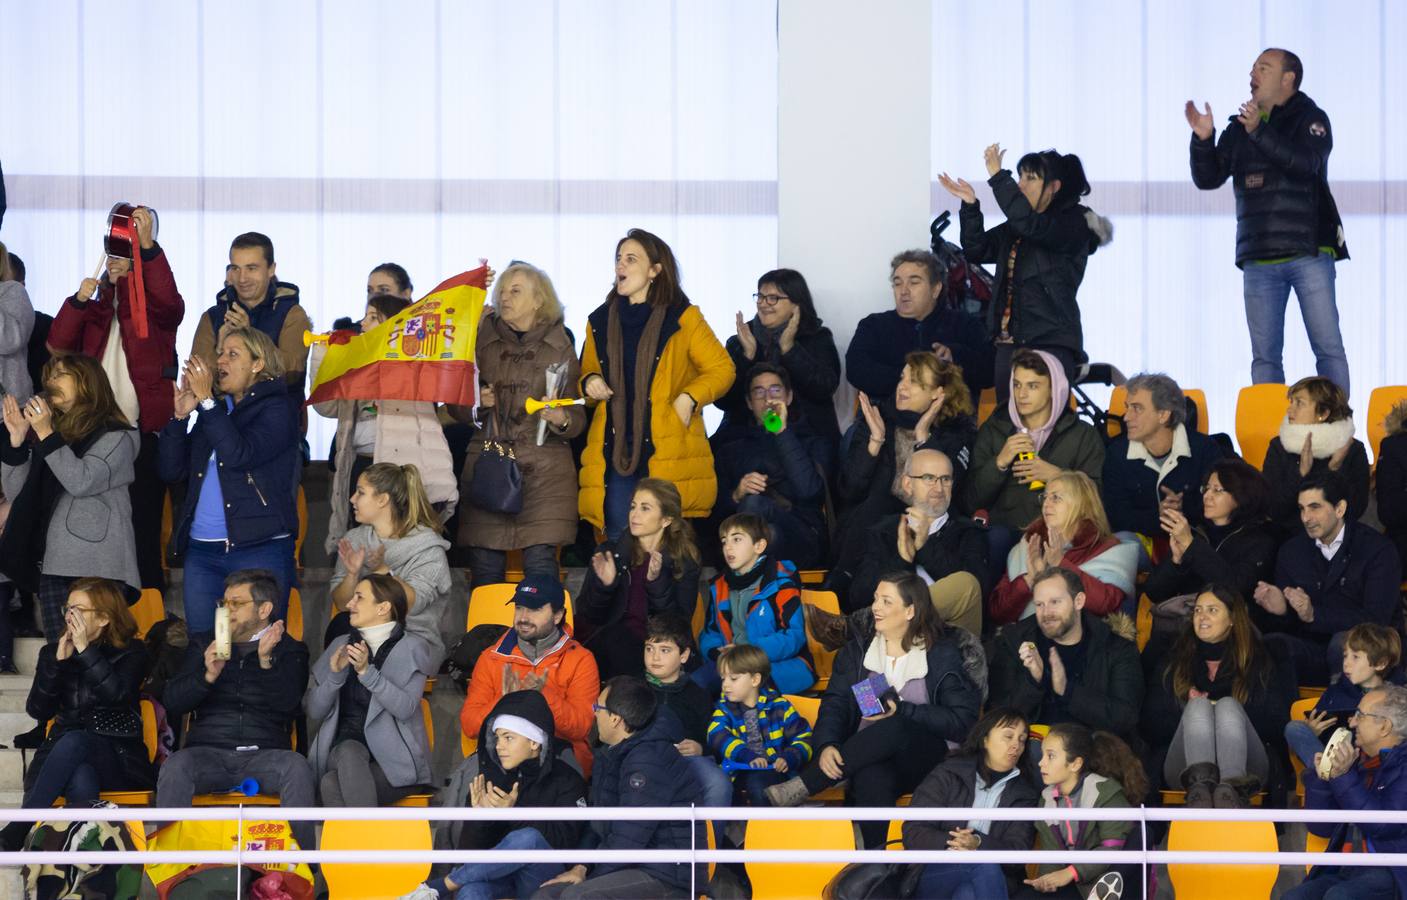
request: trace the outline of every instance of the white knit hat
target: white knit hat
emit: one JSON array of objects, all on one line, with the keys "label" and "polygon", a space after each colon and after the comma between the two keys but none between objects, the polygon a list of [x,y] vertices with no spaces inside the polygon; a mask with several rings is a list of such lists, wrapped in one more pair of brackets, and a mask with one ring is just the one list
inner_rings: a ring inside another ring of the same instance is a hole
[{"label": "white knit hat", "polygon": [[519,735],[545,748],[548,743],[548,735],[538,726],[523,717],[507,714],[502,714],[495,717],[490,724],[490,733],[503,729]]}]

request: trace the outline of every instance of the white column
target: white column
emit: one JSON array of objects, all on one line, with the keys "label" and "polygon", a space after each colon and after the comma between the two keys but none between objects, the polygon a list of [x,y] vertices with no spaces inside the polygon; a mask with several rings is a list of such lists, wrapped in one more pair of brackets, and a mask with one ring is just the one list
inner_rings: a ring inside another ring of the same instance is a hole
[{"label": "white column", "polygon": [[[779,0],[778,159],[778,265],[801,271],[806,276],[820,315],[834,334],[842,356],[860,317],[892,307],[888,262],[901,249],[928,246],[927,228],[930,217],[931,0],[890,0],[865,5],[848,0]],[[855,392],[844,381],[836,403],[844,421],[850,421]]]}]

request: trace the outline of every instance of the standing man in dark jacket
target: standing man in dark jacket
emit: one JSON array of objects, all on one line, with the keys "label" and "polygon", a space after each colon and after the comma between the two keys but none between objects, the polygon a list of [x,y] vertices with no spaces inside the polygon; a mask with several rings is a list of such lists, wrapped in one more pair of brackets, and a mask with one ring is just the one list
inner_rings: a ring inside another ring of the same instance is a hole
[{"label": "standing man in dark jacket", "polygon": [[1067,569],[1052,566],[1037,576],[1032,589],[1037,613],[1003,629],[996,641],[990,664],[990,696],[1021,711],[1030,722],[1051,725],[1072,720],[1092,730],[1105,730],[1128,739],[1137,727],[1145,680],[1135,642],[1114,634],[1101,618],[1082,612],[1085,600],[1079,575]]},{"label": "standing man in dark jacket", "polygon": [[139,574],[143,588],[165,588],[161,557],[161,520],[166,488],[158,472],[158,433],[173,416],[173,388],[177,378],[176,335],[184,316],[184,305],[164,250],[156,243],[153,213],[141,206],[133,214],[142,260],[148,336],[140,337],[133,315],[131,261],[109,256],[103,281],[85,278],[75,293],[64,302],[50,327],[46,345],[50,352],[85,354],[100,361],[120,407],[127,419],[139,428],[141,443],[134,467],[135,477],[130,487]]},{"label": "standing man in dark jacket", "polygon": [[[699,802],[703,792],[691,768],[675,747],[668,731],[656,714],[656,695],[642,679],[620,675],[605,684],[595,705],[596,724],[603,746],[596,753],[589,804],[594,807],[685,807]],[[587,866],[579,863],[545,884],[536,897],[588,898],[687,898],[695,884],[687,863],[643,863],[632,866],[614,861]],[[621,820],[593,821],[584,838],[584,847],[603,850],[684,850],[704,840],[703,834],[694,835],[686,818],[659,821]]]},{"label": "standing man in dark jacket", "polygon": [[891,259],[891,284],[896,308],[892,310],[871,314],[860,321],[846,351],[846,377],[855,388],[875,398],[892,396],[902,374],[905,354],[918,350],[929,351],[962,367],[965,381],[975,394],[990,384],[993,357],[981,321],[966,312],[939,305],[944,276],[940,261],[927,250],[907,250]]},{"label": "standing man in dark jacket", "polygon": [[[306,758],[290,748],[294,722],[301,710],[309,673],[309,653],[304,643],[286,635],[283,620],[272,621],[279,587],[272,573],[262,570],[242,570],[227,578],[223,606],[229,610],[231,638],[229,659],[221,658],[211,634],[193,635],[181,670],[166,685],[164,699],[169,716],[194,713],[185,748],[172,755],[162,766],[158,775],[157,800],[158,807],[189,807],[196,793],[225,791],[251,777],[258,782],[260,793],[277,794],[282,805],[300,808],[314,805],[314,774]],[[292,830],[302,848],[315,848],[313,822],[293,823]]]},{"label": "standing man in dark jacket", "polygon": [[1291,287],[1296,292],[1319,373],[1349,391],[1349,368],[1337,318],[1334,262],[1349,258],[1340,218],[1328,185],[1327,160],[1334,144],[1329,119],[1301,90],[1304,69],[1298,56],[1286,49],[1270,48],[1260,54],[1249,73],[1252,96],[1230,120],[1219,141],[1213,144],[1214,120],[1209,103],[1200,112],[1189,99],[1184,110],[1192,131],[1190,154],[1193,182],[1199,189],[1214,190],[1232,177],[1237,207],[1236,265],[1242,269],[1244,300],[1253,353],[1251,377],[1254,383],[1285,383],[1282,361],[1285,309]]},{"label": "standing man in dark jacket", "polygon": [[[737,421],[714,436],[714,451],[720,498],[713,513],[719,520],[733,513],[749,513],[764,519],[772,532],[768,550],[773,559],[792,561],[799,568],[810,568],[825,559],[827,532],[823,509],[827,476],[833,463],[833,453],[827,442],[815,434],[804,419],[793,420],[793,393],[789,372],[778,366],[761,362],[747,373],[747,402],[751,416],[747,422]],[[769,414],[773,415],[775,431],[765,425]]]}]

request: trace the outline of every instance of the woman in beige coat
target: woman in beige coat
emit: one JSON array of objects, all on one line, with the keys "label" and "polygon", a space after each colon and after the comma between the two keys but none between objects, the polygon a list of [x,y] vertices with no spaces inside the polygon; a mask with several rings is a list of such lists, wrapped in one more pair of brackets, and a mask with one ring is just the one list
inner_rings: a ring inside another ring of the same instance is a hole
[{"label": "woman in beige coat", "polygon": [[[547,409],[529,415],[524,404],[528,398],[544,399],[547,395],[547,368],[554,365],[563,367],[557,398],[578,398],[579,365],[574,347],[563,326],[563,310],[548,275],[527,263],[513,263],[500,275],[493,292],[492,307],[480,324],[476,353],[481,389],[477,423],[468,407],[452,406],[449,411],[457,420],[480,426],[470,444],[462,481],[463,505],[456,544],[469,547],[473,587],[504,581],[507,550],[523,550],[525,574],[558,575],[557,548],[575,539],[577,527],[577,475],[569,443],[587,424],[583,406]],[[482,453],[490,417],[500,439],[511,446],[522,474],[523,508],[517,515],[505,515],[478,508],[472,501],[469,488],[477,461]]]}]

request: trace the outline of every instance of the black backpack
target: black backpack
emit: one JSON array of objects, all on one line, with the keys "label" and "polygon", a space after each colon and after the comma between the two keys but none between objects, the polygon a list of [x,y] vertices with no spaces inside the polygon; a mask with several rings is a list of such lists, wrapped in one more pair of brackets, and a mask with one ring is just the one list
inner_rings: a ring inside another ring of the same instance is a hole
[{"label": "black backpack", "polygon": [[507,626],[499,624],[481,624],[473,628],[462,636],[449,651],[446,662],[448,674],[460,688],[467,691],[468,684],[477,661],[483,652],[496,644],[509,630]]}]

